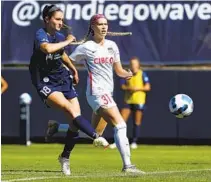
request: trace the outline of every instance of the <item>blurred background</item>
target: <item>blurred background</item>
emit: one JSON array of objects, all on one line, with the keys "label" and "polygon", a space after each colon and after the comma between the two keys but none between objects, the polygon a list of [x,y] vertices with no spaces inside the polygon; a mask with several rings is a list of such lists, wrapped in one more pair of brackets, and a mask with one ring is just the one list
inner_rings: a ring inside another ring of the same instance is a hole
[{"label": "blurred background", "polygon": [[[211,91],[211,86],[210,82],[211,74],[211,5],[210,1],[156,1],[106,1],[102,0],[82,1],[29,1],[1,1],[1,23],[2,27],[1,32],[1,67],[2,69],[1,74],[8,84],[8,88],[1,96],[1,127],[2,143],[17,143],[19,140],[21,123],[20,122],[20,115],[19,96],[23,93],[29,93],[33,99],[30,108],[30,137],[32,142],[43,142],[48,120],[56,120],[63,123],[69,123],[63,114],[52,109],[48,109],[41,101],[31,83],[28,68],[30,57],[32,53],[34,37],[37,30],[43,26],[41,15],[43,7],[47,4],[55,4],[63,10],[65,15],[65,23],[72,27],[71,32],[67,30],[63,30],[64,34],[72,33],[79,40],[86,34],[90,17],[97,13],[103,13],[109,21],[109,30],[116,32],[133,32],[132,36],[114,37],[106,37],[115,41],[119,47],[123,66],[127,68],[131,57],[136,56],[140,59],[143,70],[148,74],[152,88],[147,97],[147,102],[140,133],[139,143],[154,144],[211,144],[211,126],[210,107],[211,99],[210,95]],[[190,96],[194,102],[194,111],[190,117],[181,120],[177,119],[169,112],[168,105],[170,98],[179,93],[184,93]],[[81,61],[77,66],[80,78],[80,82],[76,87],[79,96],[82,112],[86,118],[91,119],[91,108],[89,107],[85,97],[86,79],[86,72]],[[123,94],[120,88],[119,78],[115,76],[115,87],[114,98],[121,109],[123,102]],[[113,140],[113,133],[112,129],[109,125],[104,132],[104,136],[109,140]],[[131,139],[132,131],[132,123],[130,118],[128,125],[128,135]],[[64,134],[57,134],[55,141],[62,141]],[[71,52],[75,47],[71,46],[68,51]],[[87,137],[81,134],[82,137]]]}]

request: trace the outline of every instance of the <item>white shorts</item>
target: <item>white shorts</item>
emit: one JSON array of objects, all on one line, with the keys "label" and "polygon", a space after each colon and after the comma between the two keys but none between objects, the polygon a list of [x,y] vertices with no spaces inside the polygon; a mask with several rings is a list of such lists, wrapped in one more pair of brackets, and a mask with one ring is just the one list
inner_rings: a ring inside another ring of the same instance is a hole
[{"label": "white shorts", "polygon": [[111,94],[105,94],[101,95],[86,95],[86,96],[88,103],[94,112],[96,112],[100,107],[108,109],[109,108],[116,106],[116,104]]}]

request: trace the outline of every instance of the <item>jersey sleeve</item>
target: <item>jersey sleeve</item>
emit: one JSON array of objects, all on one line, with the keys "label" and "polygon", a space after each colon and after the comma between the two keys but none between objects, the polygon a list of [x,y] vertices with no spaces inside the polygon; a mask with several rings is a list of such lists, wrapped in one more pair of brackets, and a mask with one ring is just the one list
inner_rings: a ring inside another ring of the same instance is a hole
[{"label": "jersey sleeve", "polygon": [[150,83],[148,75],[145,73],[147,72],[143,72],[142,77],[144,84],[149,83]]},{"label": "jersey sleeve", "polygon": [[120,62],[120,56],[119,49],[116,43],[114,41],[113,45],[114,57],[114,62]]},{"label": "jersey sleeve", "polygon": [[80,61],[86,58],[86,53],[85,49],[83,45],[80,45],[77,47],[76,48],[69,56],[69,58],[73,61]]},{"label": "jersey sleeve", "polygon": [[37,31],[35,37],[36,47],[38,47],[39,48],[41,44],[45,42],[49,42],[46,32],[42,31],[42,29],[41,29]]}]

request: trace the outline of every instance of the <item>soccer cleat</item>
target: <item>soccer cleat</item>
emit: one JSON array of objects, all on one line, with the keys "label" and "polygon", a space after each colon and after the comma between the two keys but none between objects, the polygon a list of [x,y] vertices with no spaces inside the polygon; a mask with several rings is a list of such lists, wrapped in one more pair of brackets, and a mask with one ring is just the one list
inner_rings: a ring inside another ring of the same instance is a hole
[{"label": "soccer cleat", "polygon": [[100,147],[101,146],[105,148],[109,147],[109,144],[106,139],[102,137],[97,137],[99,138],[94,139],[93,144],[95,147]]},{"label": "soccer cleat", "polygon": [[130,165],[128,166],[124,166],[122,170],[122,172],[126,173],[137,174],[147,174],[145,172],[138,169],[137,169],[135,165]]},{"label": "soccer cleat", "polygon": [[61,165],[61,171],[62,171],[64,175],[69,176],[71,173],[69,163],[69,159],[65,158],[60,155],[59,155],[58,159]]},{"label": "soccer cleat", "polygon": [[59,124],[58,122],[53,120],[49,120],[48,122],[48,126],[45,138],[46,143],[47,142],[49,142],[54,134],[58,132]]},{"label": "soccer cleat", "polygon": [[109,146],[110,149],[115,149],[116,148],[116,144],[114,143],[110,145]]},{"label": "soccer cleat", "polygon": [[138,145],[134,142],[130,145],[131,149],[137,149],[138,147]]}]

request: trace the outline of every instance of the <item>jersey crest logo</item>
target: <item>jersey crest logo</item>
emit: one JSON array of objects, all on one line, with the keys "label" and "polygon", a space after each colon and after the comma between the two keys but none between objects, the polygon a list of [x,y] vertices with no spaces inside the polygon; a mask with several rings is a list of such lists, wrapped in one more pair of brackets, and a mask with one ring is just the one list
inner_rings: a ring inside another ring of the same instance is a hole
[{"label": "jersey crest logo", "polygon": [[111,47],[110,47],[107,49],[109,54],[113,54],[114,52],[113,48]]},{"label": "jersey crest logo", "polygon": [[46,54],[46,60],[51,59],[49,60],[53,60],[53,55],[52,54],[48,54],[47,56]]}]

